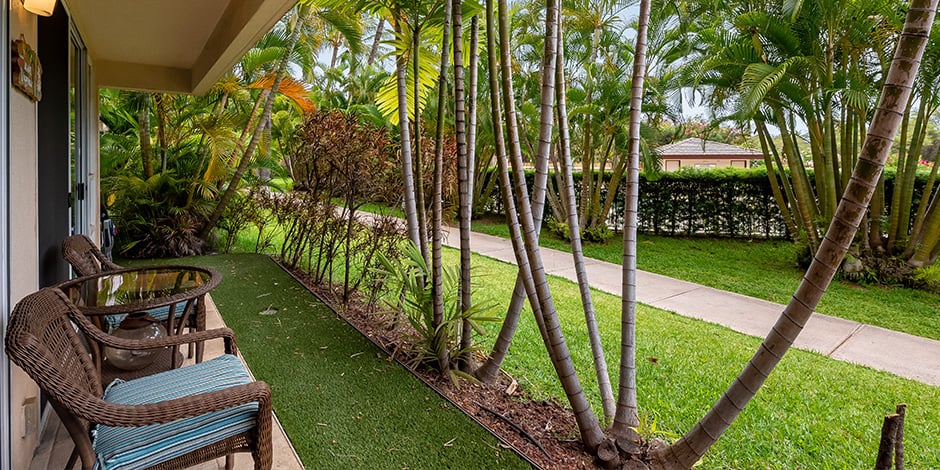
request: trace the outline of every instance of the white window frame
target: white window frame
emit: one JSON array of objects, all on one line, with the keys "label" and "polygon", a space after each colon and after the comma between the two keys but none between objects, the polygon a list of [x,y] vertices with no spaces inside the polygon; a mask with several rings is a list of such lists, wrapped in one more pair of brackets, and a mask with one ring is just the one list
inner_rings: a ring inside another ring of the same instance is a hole
[{"label": "white window frame", "polygon": [[[5,338],[10,309],[10,242],[9,139],[9,96],[11,79],[10,70],[11,59],[9,47],[2,47],[0,51],[0,75],[3,79],[4,86],[0,86],[0,332]],[[4,417],[0,422],[0,469],[7,470],[11,469],[12,447],[10,392],[11,382],[11,365],[4,348],[0,348],[0,416]],[[8,1],[1,1],[2,10],[0,14],[0,37],[5,38],[5,44],[10,44],[9,16],[10,6]]]}]

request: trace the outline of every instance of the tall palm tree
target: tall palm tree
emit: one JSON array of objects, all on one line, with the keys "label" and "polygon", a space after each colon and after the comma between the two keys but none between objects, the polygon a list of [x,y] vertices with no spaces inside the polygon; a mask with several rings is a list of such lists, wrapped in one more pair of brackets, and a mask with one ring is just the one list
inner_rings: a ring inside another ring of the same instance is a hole
[{"label": "tall palm tree", "polygon": [[[448,348],[440,346],[447,339],[442,328],[444,313],[443,296],[442,226],[443,170],[443,150],[445,102],[447,95],[447,77],[450,49],[449,36],[451,32],[449,27],[454,6],[452,0],[444,0],[444,21],[442,31],[440,76],[439,81],[438,109],[435,148],[434,171],[432,197],[432,249],[431,253],[432,265],[432,294],[433,298],[432,319],[432,326],[436,329],[435,342],[437,346],[439,367],[443,371],[448,372],[450,360],[448,356]],[[455,43],[455,54],[458,47]]]},{"label": "tall palm tree", "polygon": [[759,389],[799,335],[838,269],[862,222],[900,124],[936,13],[937,0],[912,0],[874,115],[857,163],[824,238],[796,292],[755,354],[741,373],[713,407],[690,431],[674,444],[655,453],[657,465],[663,468],[691,468],[730,425]]},{"label": "tall palm tree", "polygon": [[639,425],[636,384],[636,293],[637,277],[636,258],[638,215],[640,144],[640,125],[646,64],[647,36],[650,13],[650,0],[641,0],[637,26],[637,33],[631,89],[630,126],[629,131],[630,147],[629,162],[625,188],[623,241],[621,346],[620,377],[617,408],[612,431],[616,435],[625,435],[630,427],[634,428]]},{"label": "tall palm tree", "polygon": [[[555,69],[555,98],[557,105],[559,146],[561,151],[559,158],[564,188],[562,195],[567,207],[567,218],[568,232],[585,319],[591,345],[596,376],[601,397],[604,415],[608,422],[614,418],[616,407],[599,330],[597,324],[581,243],[580,226],[576,204],[569,132],[564,65],[564,41],[558,41],[557,63]],[[559,23],[559,30],[563,29]]]},{"label": "tall palm tree", "polygon": [[[522,240],[531,270],[532,281],[535,292],[527,292],[531,301],[534,293],[540,306],[545,335],[543,339],[554,367],[574,412],[583,443],[590,449],[596,449],[604,440],[604,435],[597,420],[586,399],[559,324],[556,311],[539,251],[538,239],[524,175],[522,156],[519,146],[518,131],[512,111],[514,107],[513,102],[510,64],[508,4],[501,0],[499,14],[501,63],[503,84],[503,102],[506,112],[510,141],[510,152],[513,170],[514,187],[519,209],[519,216],[523,229]],[[538,160],[547,161],[551,138],[551,130],[553,118],[554,81],[558,39],[557,30],[559,7],[557,0],[547,0],[546,5],[545,42],[541,74],[541,112]]]},{"label": "tall palm tree", "polygon": [[265,130],[266,124],[271,114],[278,89],[286,74],[290,58],[290,54],[299,40],[302,29],[300,26],[309,13],[308,6],[301,4],[293,10],[296,21],[288,42],[286,51],[279,61],[275,71],[270,91],[266,90],[261,94],[265,96],[262,114],[255,127],[250,140],[228,185],[210,216],[200,232],[200,238],[205,239],[216,225],[223,213],[234,196]]},{"label": "tall palm tree", "polygon": [[[237,166],[226,188],[204,226],[200,231],[200,238],[205,239],[214,228],[234,196],[261,141],[271,117],[275,100],[281,88],[297,90],[297,84],[287,72],[293,58],[301,57],[301,64],[308,63],[311,56],[309,48],[300,48],[302,52],[297,52],[297,45],[309,30],[311,25],[331,24],[338,32],[345,34],[351,49],[358,50],[361,37],[355,21],[347,19],[352,15],[348,7],[337,0],[303,0],[281,21],[290,32],[282,50],[276,56],[275,65],[268,76],[255,81],[254,87],[262,89],[252,111],[242,137],[243,139],[251,128],[250,139],[241,151]],[[260,53],[262,57],[270,57],[271,51]],[[253,120],[258,109],[262,112]],[[242,73],[250,72],[242,67]],[[301,86],[302,94],[307,92]],[[310,69],[302,69],[305,73]]]}]

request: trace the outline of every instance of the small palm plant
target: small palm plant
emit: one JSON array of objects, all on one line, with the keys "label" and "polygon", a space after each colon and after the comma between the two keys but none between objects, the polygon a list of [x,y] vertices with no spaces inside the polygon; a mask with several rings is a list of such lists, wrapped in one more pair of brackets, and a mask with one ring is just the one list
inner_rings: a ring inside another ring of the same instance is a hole
[{"label": "small palm plant", "polygon": [[[458,377],[474,380],[471,376],[454,368],[456,362],[470,357],[476,348],[461,348],[459,340],[465,319],[477,334],[486,334],[480,323],[499,320],[494,316],[495,306],[490,303],[478,303],[462,314],[459,304],[458,278],[454,267],[443,271],[443,281],[444,321],[436,327],[433,323],[433,293],[429,282],[431,271],[415,243],[408,241],[403,251],[403,258],[393,261],[381,253],[378,254],[378,266],[374,269],[379,280],[384,283],[392,294],[387,300],[388,304],[407,319],[414,333],[410,343],[414,365],[425,365],[446,375],[456,386]],[[450,357],[450,363],[442,366],[437,360],[441,357]]]}]

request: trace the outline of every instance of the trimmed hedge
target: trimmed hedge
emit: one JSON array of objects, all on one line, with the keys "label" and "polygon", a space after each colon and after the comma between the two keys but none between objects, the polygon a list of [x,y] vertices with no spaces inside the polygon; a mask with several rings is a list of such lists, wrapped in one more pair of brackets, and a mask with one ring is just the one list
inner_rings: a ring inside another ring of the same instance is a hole
[{"label": "trimmed hedge", "polygon": [[[766,170],[762,167],[749,169],[696,169],[688,168],[675,172],[660,173],[654,180],[641,175],[639,205],[639,228],[641,232],[663,235],[735,237],[746,238],[791,238],[772,193]],[[623,196],[621,184],[607,223],[611,229],[618,231],[622,229]],[[504,214],[500,193],[495,190],[485,207],[485,212],[491,214]],[[886,199],[889,205],[895,172],[889,167],[885,172]],[[918,203],[926,176],[918,174],[914,205]],[[528,187],[532,188],[535,171],[527,170],[526,175]],[[581,173],[574,173],[576,193],[580,194]],[[546,204],[546,219],[552,216],[550,206]],[[605,187],[612,173],[605,172]],[[605,188],[601,197],[607,197]]]}]

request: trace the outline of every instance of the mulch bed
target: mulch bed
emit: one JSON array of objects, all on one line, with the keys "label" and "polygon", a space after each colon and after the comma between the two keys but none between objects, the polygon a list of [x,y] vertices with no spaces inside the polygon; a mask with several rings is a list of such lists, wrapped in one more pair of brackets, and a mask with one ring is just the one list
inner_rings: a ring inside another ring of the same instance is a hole
[{"label": "mulch bed", "polygon": [[574,416],[571,411],[555,401],[535,400],[508,374],[501,373],[496,384],[475,384],[462,379],[457,390],[451,381],[426,368],[409,366],[410,358],[402,351],[407,350],[407,336],[400,327],[390,329],[391,315],[378,312],[361,298],[353,298],[346,309],[331,301],[335,295],[330,287],[317,284],[303,270],[284,268],[330,306],[343,318],[386,352],[389,361],[396,360],[475,420],[538,467],[557,469],[580,469],[597,468],[592,458],[584,450],[580,442]]}]

